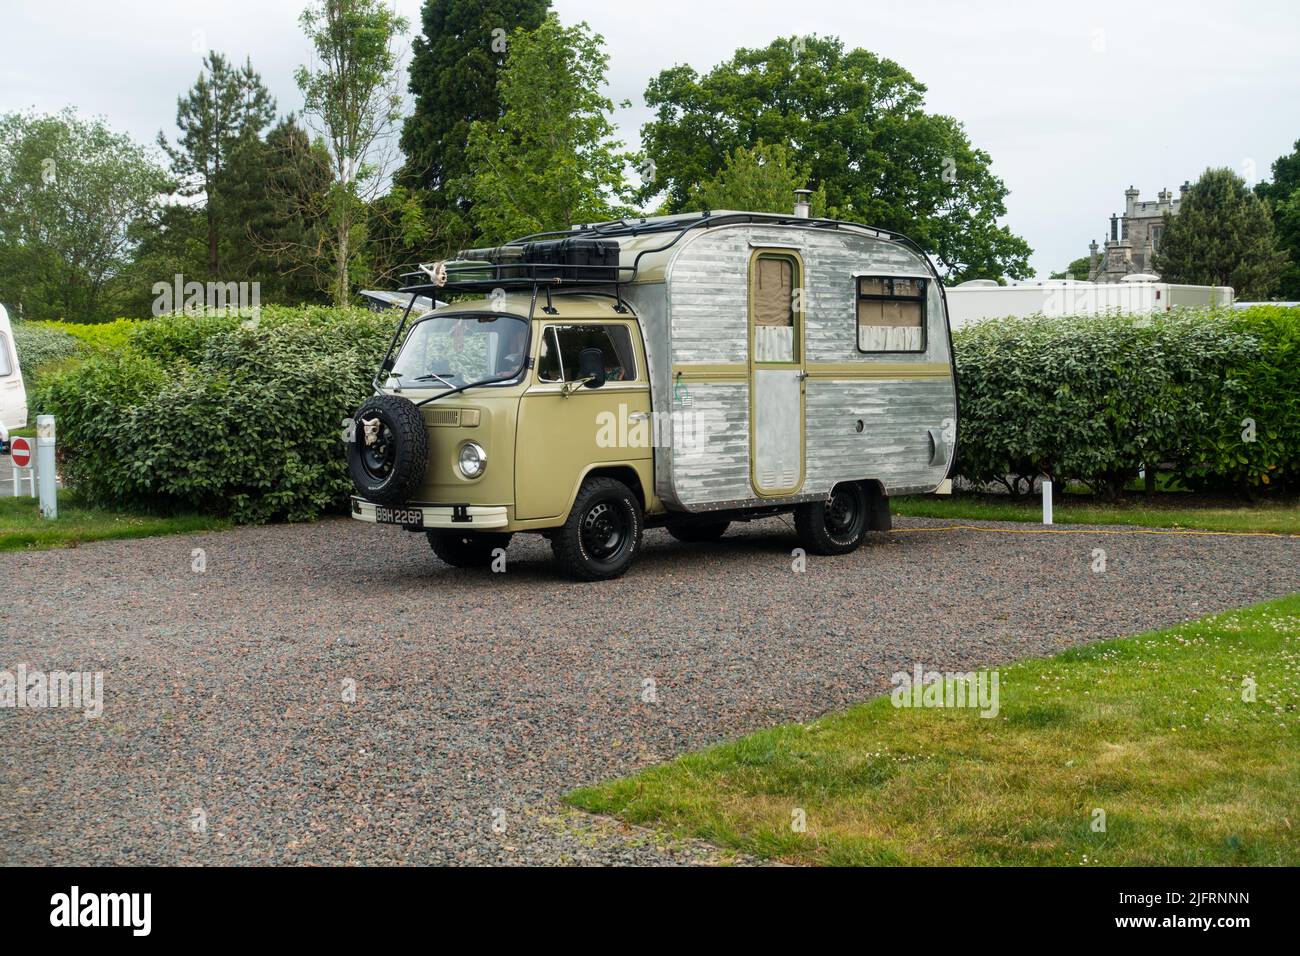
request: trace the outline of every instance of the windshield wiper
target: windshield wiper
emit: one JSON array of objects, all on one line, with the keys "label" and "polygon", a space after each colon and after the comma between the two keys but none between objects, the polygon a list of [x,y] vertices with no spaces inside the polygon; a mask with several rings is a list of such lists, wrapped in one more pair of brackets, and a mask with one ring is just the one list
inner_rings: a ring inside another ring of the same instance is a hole
[{"label": "windshield wiper", "polygon": [[417,376],[411,380],[417,382],[423,381],[436,380],[444,384],[449,388],[455,387],[451,381],[436,373],[430,373],[425,375]]},{"label": "windshield wiper", "polygon": [[509,374],[493,378],[472,382],[462,386],[452,388],[415,403],[417,407],[438,400],[463,392],[470,388],[512,381],[518,378],[522,370],[517,368]]}]

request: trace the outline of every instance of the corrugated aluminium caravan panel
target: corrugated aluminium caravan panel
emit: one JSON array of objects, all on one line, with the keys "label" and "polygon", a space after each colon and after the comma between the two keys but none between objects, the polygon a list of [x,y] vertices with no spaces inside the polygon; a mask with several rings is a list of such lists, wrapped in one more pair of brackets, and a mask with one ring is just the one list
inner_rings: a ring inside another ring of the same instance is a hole
[{"label": "corrugated aluminium caravan panel", "polygon": [[[946,476],[948,456],[934,454],[932,433],[952,435],[957,412],[943,297],[924,260],[903,245],[852,231],[769,224],[741,224],[688,233],[668,261],[665,284],[632,285],[625,294],[643,323],[656,410],[672,410],[671,442],[656,452],[656,492],[671,507],[700,510],[771,503],[756,492],[751,429],[749,331],[749,262],[755,249],[791,250],[802,258],[806,377],[803,479],[797,493],[777,500],[814,500],[825,496],[837,481],[878,478],[889,493],[934,490]],[[857,349],[856,275],[929,277],[926,307],[926,351],[864,354]]]}]

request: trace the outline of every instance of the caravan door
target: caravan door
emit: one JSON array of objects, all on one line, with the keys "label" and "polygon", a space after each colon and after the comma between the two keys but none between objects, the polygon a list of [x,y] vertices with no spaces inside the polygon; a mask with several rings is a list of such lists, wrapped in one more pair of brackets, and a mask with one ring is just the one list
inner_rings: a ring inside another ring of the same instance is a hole
[{"label": "caravan door", "polygon": [[9,317],[4,305],[0,305],[0,425],[11,430],[25,427],[27,422],[27,399]]},{"label": "caravan door", "polygon": [[790,248],[759,248],[751,255],[749,277],[749,342],[751,483],[757,496],[780,497],[796,494],[803,484],[805,468],[805,360],[803,291],[804,263],[797,250]]}]

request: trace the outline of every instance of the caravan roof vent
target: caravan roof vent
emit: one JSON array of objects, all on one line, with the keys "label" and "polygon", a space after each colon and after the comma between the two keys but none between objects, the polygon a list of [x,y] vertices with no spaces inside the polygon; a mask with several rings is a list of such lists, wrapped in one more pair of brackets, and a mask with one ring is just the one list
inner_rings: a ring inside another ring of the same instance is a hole
[{"label": "caravan roof vent", "polygon": [[810,201],[813,191],[806,188],[794,190],[795,198],[795,203],[793,211],[793,215],[798,218],[809,218],[810,214]]},{"label": "caravan roof vent", "polygon": [[1157,282],[1161,281],[1160,276],[1149,273],[1133,273],[1123,277],[1120,281],[1126,283],[1149,282]]}]

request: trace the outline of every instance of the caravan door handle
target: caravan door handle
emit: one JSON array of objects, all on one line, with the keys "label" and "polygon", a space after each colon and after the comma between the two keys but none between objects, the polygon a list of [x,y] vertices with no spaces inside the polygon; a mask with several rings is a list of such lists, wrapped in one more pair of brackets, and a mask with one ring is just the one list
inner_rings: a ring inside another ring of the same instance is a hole
[{"label": "caravan door handle", "polygon": [[635,421],[650,419],[650,413],[639,411],[629,413],[627,417],[629,421]]}]

